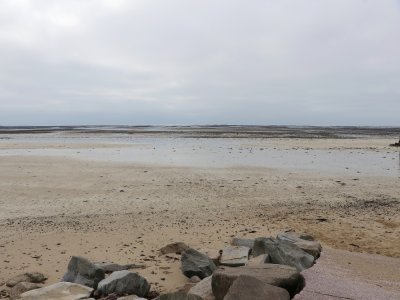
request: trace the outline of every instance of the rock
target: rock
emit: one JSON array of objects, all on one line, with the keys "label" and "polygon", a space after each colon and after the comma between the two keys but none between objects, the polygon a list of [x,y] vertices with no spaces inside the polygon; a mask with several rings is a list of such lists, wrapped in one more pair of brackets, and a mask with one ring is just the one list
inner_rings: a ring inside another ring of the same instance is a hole
[{"label": "rock", "polygon": [[128,295],[130,296],[126,296],[118,298],[116,299],[120,300],[147,300],[146,298],[142,298],[135,295]]},{"label": "rock", "polygon": [[189,294],[196,295],[200,297],[205,300],[213,300],[216,298],[213,296],[212,287],[212,276],[210,276],[205,278],[189,290]]},{"label": "rock", "polygon": [[6,286],[11,287],[12,287],[16,285],[21,282],[40,283],[42,283],[47,280],[47,277],[41,273],[35,272],[29,272],[16,276],[6,282]]},{"label": "rock", "polygon": [[223,249],[222,254],[220,260],[220,265],[230,266],[234,267],[239,266],[243,266],[247,263],[250,250],[250,248],[249,247],[241,246],[231,246]]},{"label": "rock", "polygon": [[251,258],[246,264],[246,266],[258,266],[263,265],[267,263],[271,263],[270,258],[268,254],[263,254],[256,257]]},{"label": "rock", "polygon": [[267,253],[270,257],[272,263],[277,264],[282,264],[294,267],[299,271],[302,271],[309,268],[313,265],[315,260],[313,256],[307,253],[294,244],[290,242],[279,240],[275,240],[271,238],[256,238],[253,250],[254,256],[256,256]]},{"label": "rock", "polygon": [[252,256],[255,257],[256,257],[263,254],[268,254],[268,249],[265,244],[269,242],[275,245],[275,240],[271,238],[261,238],[263,237],[255,239],[252,251]]},{"label": "rock", "polygon": [[70,282],[79,284],[84,285],[90,287],[96,288],[98,284],[101,280],[105,278],[105,273],[103,269],[95,265],[85,258],[77,256],[73,256],[70,261],[68,265],[68,271],[64,275],[61,281],[66,282]]},{"label": "rock", "polygon": [[108,277],[99,282],[97,290],[100,294],[105,295],[109,294],[114,293],[118,295],[129,295],[134,294],[138,296],[142,297],[147,295],[150,289],[150,285],[145,278],[136,273],[123,270],[125,271],[118,271],[114,272]]},{"label": "rock", "polygon": [[253,248],[254,244],[254,239],[251,239],[237,238],[236,237],[232,239],[231,244],[233,246],[242,246],[247,247],[251,249]]},{"label": "rock", "polygon": [[0,290],[0,299],[8,299],[9,297],[9,289],[4,289]]},{"label": "rock", "polygon": [[[293,298],[297,300],[324,299],[342,300],[346,299],[361,300],[371,299],[376,300],[396,300],[400,299],[400,259],[396,258],[364,253],[351,252],[344,250],[327,248],[322,251],[321,256],[313,267],[302,272],[306,282],[306,287]],[[329,294],[329,297],[325,294]]]},{"label": "rock", "polygon": [[251,267],[245,266],[233,268],[229,267],[219,267],[214,273],[212,277],[212,289],[216,300],[222,300],[235,280],[241,275],[245,275],[257,278],[259,280],[264,283],[283,288],[288,291],[291,296],[292,297],[304,287],[304,279],[300,273],[295,268],[283,265],[271,264],[266,264],[263,266]]},{"label": "rock", "polygon": [[203,253],[209,257],[214,263],[217,267],[220,263],[220,259],[221,253],[222,252],[221,250],[209,249],[203,249],[203,248],[198,251],[202,253]]},{"label": "rock", "polygon": [[103,263],[95,263],[95,265],[103,269],[105,273],[111,273],[117,271],[127,270],[132,269],[145,268],[145,266],[143,265],[130,264],[122,265],[117,264],[113,263],[107,263],[101,262]]},{"label": "rock", "polygon": [[290,300],[290,295],[285,289],[268,284],[266,284],[254,277],[244,275],[240,275],[234,282],[230,288],[228,292],[224,298],[224,300],[263,300],[267,299],[280,300]]},{"label": "rock", "polygon": [[189,278],[193,276],[197,276],[202,279],[209,276],[213,273],[216,268],[216,266],[212,260],[207,256],[193,249],[189,249],[182,253],[181,260],[181,269],[184,275]]},{"label": "rock", "polygon": [[116,300],[118,299],[118,295],[114,293],[113,293],[109,295],[104,298],[101,299],[103,300]]},{"label": "rock", "polygon": [[45,287],[29,291],[21,294],[21,299],[32,300],[75,300],[80,299],[89,298],[93,290],[92,288],[74,283],[66,282],[60,282],[55,284]]},{"label": "rock", "polygon": [[161,295],[154,299],[155,300],[203,300],[202,298],[196,295],[193,295],[180,292],[176,292],[174,293],[170,293]]},{"label": "rock", "polygon": [[192,276],[189,280],[189,282],[193,283],[197,283],[201,281],[201,279],[197,276]]},{"label": "rock", "polygon": [[21,282],[11,288],[10,293],[10,299],[16,299],[23,293],[32,290],[40,288],[44,287],[43,286],[42,284],[27,282]]},{"label": "rock", "polygon": [[322,248],[319,242],[311,240],[307,240],[300,237],[302,236],[307,238],[310,236],[304,235],[299,235],[293,232],[289,232],[285,233],[276,235],[278,240],[290,242],[294,244],[304,251],[310,254],[316,259],[319,257],[321,252]]},{"label": "rock", "polygon": [[185,251],[191,248],[184,243],[182,242],[175,242],[177,243],[172,243],[165,246],[159,250],[162,255],[172,253],[181,254]]}]

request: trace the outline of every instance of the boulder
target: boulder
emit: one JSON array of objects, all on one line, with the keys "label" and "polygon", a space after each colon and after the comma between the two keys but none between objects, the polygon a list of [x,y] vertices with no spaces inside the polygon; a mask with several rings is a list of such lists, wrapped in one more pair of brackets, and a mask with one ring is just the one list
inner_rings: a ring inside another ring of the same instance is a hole
[{"label": "boulder", "polygon": [[280,300],[290,300],[290,295],[285,289],[268,284],[266,284],[254,277],[244,275],[240,275],[234,282],[230,288],[228,292],[224,298],[224,300],[263,300],[267,299]]},{"label": "boulder", "polygon": [[146,298],[142,298],[135,295],[128,295],[130,296],[126,296],[117,298],[119,300],[147,300]]},{"label": "boulder", "polygon": [[254,257],[248,260],[248,263],[247,261],[246,266],[258,266],[263,265],[267,263],[271,263],[270,258],[268,254],[263,254],[256,257]]},{"label": "boulder", "polygon": [[170,293],[161,295],[154,299],[155,300],[203,300],[202,298],[196,295],[193,295],[180,292],[176,292],[174,293]]},{"label": "boulder", "polygon": [[191,248],[184,243],[182,242],[175,242],[177,243],[172,243],[165,246],[159,250],[162,255],[172,253],[181,254],[185,251]]},{"label": "boulder", "polygon": [[220,258],[220,265],[230,266],[234,267],[239,266],[243,266],[247,263],[250,250],[250,248],[249,247],[241,246],[231,246],[223,249],[222,254]]},{"label": "boulder", "polygon": [[277,236],[277,240],[285,241],[290,242],[294,244],[304,251],[308,253],[314,257],[316,259],[319,257],[322,249],[321,244],[318,242],[313,240],[309,240],[301,238],[302,236],[308,238],[308,236],[306,235],[299,235],[294,232],[286,232],[288,233],[278,234]]},{"label": "boulder", "polygon": [[189,249],[182,253],[181,260],[181,269],[184,275],[189,278],[193,276],[197,276],[202,279],[206,278],[212,274],[216,268],[216,266],[212,260],[208,256],[193,249]]},{"label": "boulder", "polygon": [[108,263],[102,262],[100,263],[93,263],[97,266],[103,269],[105,273],[111,273],[117,271],[127,270],[132,269],[144,268],[146,266],[142,265],[131,264],[121,265],[113,263]]},{"label": "boulder", "polygon": [[252,267],[245,266],[233,268],[229,267],[219,267],[214,273],[212,277],[212,289],[216,300],[222,300],[225,296],[233,283],[239,276],[244,275],[254,277],[264,283],[283,288],[288,291],[291,296],[292,297],[304,287],[304,279],[300,273],[295,268],[283,265],[271,264],[266,264],[262,266]]},{"label": "boulder", "polygon": [[247,247],[251,249],[253,248],[254,244],[254,239],[252,239],[236,238],[236,237],[231,240],[231,245],[234,246],[242,246]]},{"label": "boulder", "polygon": [[252,256],[255,257],[256,257],[263,254],[268,254],[268,247],[266,247],[266,244],[269,243],[275,245],[275,240],[272,238],[266,238],[260,237],[262,238],[257,238],[255,239],[252,251]]},{"label": "boulder", "polygon": [[11,300],[16,299],[18,299],[21,294],[28,291],[40,288],[44,287],[43,286],[42,284],[26,282],[21,282],[11,288],[10,293],[10,298]]},{"label": "boulder", "polygon": [[16,285],[21,282],[40,283],[42,283],[47,280],[47,277],[41,273],[37,272],[26,272],[28,273],[21,274],[14,277],[6,282],[6,286],[11,287],[15,286]]},{"label": "boulder", "polygon": [[142,297],[147,295],[150,289],[150,285],[145,278],[136,273],[125,270],[123,271],[118,271],[114,272],[108,277],[99,282],[97,290],[101,295],[107,295],[113,293],[120,295],[129,295],[134,294],[138,296]]},{"label": "boulder", "polygon": [[126,296],[117,298],[119,300],[147,300],[146,298],[142,298],[135,295],[128,295],[130,296]]},{"label": "boulder", "polygon": [[89,298],[93,290],[92,288],[74,283],[66,282],[61,282],[45,287],[32,290],[21,294],[20,298],[27,300],[40,300],[51,299],[56,300],[54,299],[61,300],[75,300],[80,299]]},{"label": "boulder", "polygon": [[267,253],[270,257],[272,263],[277,264],[282,264],[294,267],[299,271],[302,271],[309,268],[313,265],[315,260],[313,256],[307,253],[294,244],[290,242],[279,240],[275,240],[271,238],[256,238],[253,250],[254,256],[256,256]]},{"label": "boulder", "polygon": [[92,263],[85,258],[77,256],[73,256],[70,261],[68,265],[68,270],[64,275],[61,281],[66,282],[70,282],[79,284],[84,285],[90,287],[96,288],[98,284],[101,280],[105,278],[105,274],[104,270],[100,267]]},{"label": "boulder", "polygon": [[189,290],[189,294],[196,295],[200,297],[205,300],[213,300],[215,299],[213,295],[212,288],[212,276],[208,276],[210,277],[205,278]]}]

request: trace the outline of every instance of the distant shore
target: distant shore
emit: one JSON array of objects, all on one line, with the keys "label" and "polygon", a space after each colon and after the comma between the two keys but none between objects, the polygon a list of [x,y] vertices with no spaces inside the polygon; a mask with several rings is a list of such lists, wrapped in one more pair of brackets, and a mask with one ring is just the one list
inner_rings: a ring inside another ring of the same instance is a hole
[{"label": "distant shore", "polygon": [[332,138],[337,139],[344,138],[377,137],[389,137],[398,138],[400,134],[400,127],[337,126],[272,126],[240,125],[213,125],[191,126],[154,126],[150,125],[142,126],[109,126],[104,125],[100,126],[0,126],[0,134],[26,134],[49,133],[68,133],[66,132],[93,134],[104,133],[116,133],[146,135],[156,135],[165,134],[183,137],[205,137],[210,138],[214,137],[223,138],[288,138]]}]

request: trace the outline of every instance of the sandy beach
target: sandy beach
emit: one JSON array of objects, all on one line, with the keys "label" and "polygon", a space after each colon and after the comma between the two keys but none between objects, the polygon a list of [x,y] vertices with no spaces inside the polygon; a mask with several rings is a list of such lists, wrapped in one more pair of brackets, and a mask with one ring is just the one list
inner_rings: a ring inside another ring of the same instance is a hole
[{"label": "sandy beach", "polygon": [[[81,255],[95,261],[144,264],[146,268],[137,270],[152,282],[158,292],[170,291],[183,284],[186,280],[179,270],[179,255],[159,256],[158,249],[171,242],[182,241],[196,248],[214,253],[229,243],[232,237],[251,237],[270,236],[289,229],[312,234],[327,247],[396,257],[400,257],[400,181],[399,150],[388,147],[394,138],[370,136],[349,139],[296,138],[243,139],[239,140],[215,139],[209,145],[202,140],[173,137],[135,141],[135,137],[113,139],[113,134],[94,135],[63,133],[55,137],[50,133],[16,135],[4,133],[0,142],[0,263],[0,285],[10,277],[26,271],[38,271],[49,275],[49,283],[60,281],[71,255]],[[253,160],[252,156],[280,153],[291,156],[295,150],[302,155],[293,157],[293,163],[281,167],[270,160]],[[359,163],[340,165],[342,153],[360,157]],[[315,167],[306,167],[309,163],[296,162],[296,157],[304,158],[312,154]],[[339,162],[332,163],[330,155],[335,155]],[[189,163],[187,157],[193,157],[193,164]],[[371,161],[371,166],[365,165],[365,161]],[[149,155],[153,148],[155,155]]]}]

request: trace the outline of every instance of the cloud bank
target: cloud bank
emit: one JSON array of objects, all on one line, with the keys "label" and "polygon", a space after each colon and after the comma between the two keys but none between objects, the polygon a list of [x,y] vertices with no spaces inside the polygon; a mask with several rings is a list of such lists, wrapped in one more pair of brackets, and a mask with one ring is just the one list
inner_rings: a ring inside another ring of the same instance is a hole
[{"label": "cloud bank", "polygon": [[0,5],[0,125],[139,124],[297,124],[320,125],[400,125],[400,1],[334,0],[295,0],[270,1],[208,0],[198,1],[168,0],[71,0],[67,1],[45,0],[1,0]]}]

